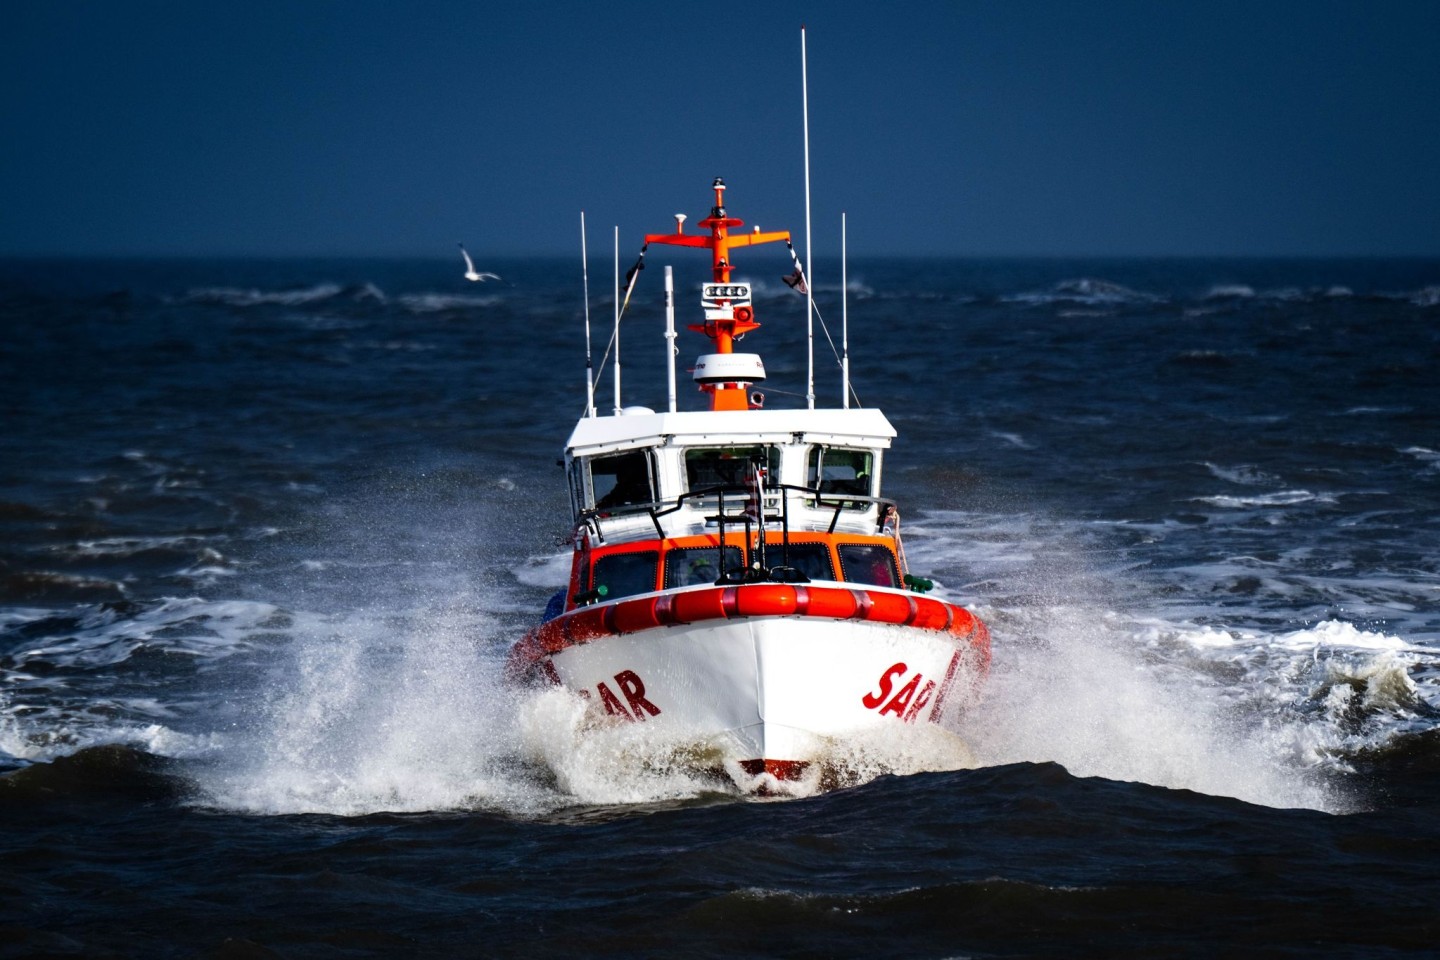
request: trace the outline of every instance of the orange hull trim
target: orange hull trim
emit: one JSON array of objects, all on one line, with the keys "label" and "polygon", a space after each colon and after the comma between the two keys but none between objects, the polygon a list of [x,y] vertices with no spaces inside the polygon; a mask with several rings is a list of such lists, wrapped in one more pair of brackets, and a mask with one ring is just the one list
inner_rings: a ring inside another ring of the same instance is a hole
[{"label": "orange hull trim", "polygon": [[807,617],[874,622],[947,633],[958,640],[966,640],[981,658],[977,665],[982,671],[989,667],[990,649],[988,628],[965,609],[931,597],[853,587],[800,584],[758,583],[665,593],[573,610],[529,632],[511,652],[511,666],[522,673],[542,659],[571,647],[609,636],[634,633],[663,626],[752,617]]}]

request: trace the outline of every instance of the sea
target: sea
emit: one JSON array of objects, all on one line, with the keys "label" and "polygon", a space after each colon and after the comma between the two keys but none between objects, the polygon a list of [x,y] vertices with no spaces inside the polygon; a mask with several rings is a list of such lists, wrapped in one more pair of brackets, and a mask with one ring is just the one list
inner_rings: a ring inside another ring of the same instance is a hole
[{"label": "sea", "polygon": [[[758,798],[586,722],[565,694],[508,687],[502,659],[567,575],[568,500],[558,458],[586,399],[587,352],[602,413],[615,407],[614,285],[609,260],[476,258],[497,280],[467,283],[458,260],[0,260],[0,957],[164,958],[577,957],[1432,957],[1440,955],[1440,260],[882,259],[816,263],[815,403],[842,404],[838,357],[848,354],[856,403],[884,410],[899,432],[883,466],[912,569],[991,625],[994,666],[978,699],[945,720],[965,751],[931,755],[923,744],[878,742],[845,787]],[[782,281],[790,263],[753,254],[735,276],[753,282],[767,408],[805,406],[810,366],[803,298]],[[619,327],[620,403],[667,405],[662,266],[652,252]],[[680,409],[702,407],[687,370],[708,343],[692,333],[704,264],[675,253]]]}]

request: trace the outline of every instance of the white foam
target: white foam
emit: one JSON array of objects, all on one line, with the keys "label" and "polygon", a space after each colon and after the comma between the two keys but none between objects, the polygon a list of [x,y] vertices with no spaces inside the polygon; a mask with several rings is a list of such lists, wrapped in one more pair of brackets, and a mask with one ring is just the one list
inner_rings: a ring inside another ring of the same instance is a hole
[{"label": "white foam", "polygon": [[1246,496],[1220,495],[1192,498],[1197,502],[1202,502],[1225,508],[1241,508],[1279,506],[1288,506],[1312,502],[1335,502],[1334,495],[1319,494],[1303,489],[1294,489],[1264,494],[1258,494]]},{"label": "white foam", "polygon": [[12,763],[25,764],[47,762],[90,747],[118,744],[133,746],[152,754],[180,758],[207,756],[217,749],[221,738],[215,733],[186,733],[160,723],[139,723],[115,719],[111,715],[116,708],[169,717],[175,712],[157,701],[96,702],[93,713],[77,715],[59,709],[15,711],[11,699],[0,693],[0,756]]},{"label": "white foam", "polygon": [[339,284],[323,283],[311,287],[276,291],[251,288],[218,287],[193,289],[187,295],[187,299],[200,302],[215,302],[238,306],[249,306],[269,304],[295,306],[317,302],[337,296],[343,289]]},{"label": "white foam", "polygon": [[1270,641],[1272,645],[1286,649],[1311,650],[1322,647],[1356,650],[1398,652],[1425,652],[1426,648],[1413,645],[1401,638],[1376,631],[1363,630],[1350,623],[1330,620],[1311,627],[1276,636]]},{"label": "white foam", "polygon": [[[1339,805],[1316,780],[1317,745],[1335,742],[1331,730],[1294,711],[1309,693],[1305,684],[1287,672],[1296,654],[1281,649],[1281,662],[1258,655],[1273,637],[1247,628],[1178,623],[1168,614],[1174,601],[1158,605],[1127,570],[1124,556],[1105,548],[1111,530],[1133,536],[1136,525],[1086,523],[1028,515],[988,515],[929,511],[905,527],[911,563],[943,576],[958,565],[973,583],[965,589],[991,627],[995,663],[982,705],[954,721],[983,764],[1056,761],[1077,775],[1136,781],[1239,798],[1271,806],[1334,809]],[[1224,576],[1208,564],[1192,577],[1182,570],[1168,572],[1183,581],[1203,584]],[[1269,563],[1241,556],[1231,562],[1238,574]],[[1327,635],[1359,645],[1368,639],[1336,627]],[[1212,619],[1217,609],[1202,591],[1193,606]],[[1149,536],[1162,539],[1176,528],[1160,523]],[[1239,668],[1244,680],[1225,680]]]},{"label": "white foam", "polygon": [[413,313],[427,313],[488,307],[503,303],[502,297],[494,294],[468,295],[432,293],[406,295],[396,298],[404,307]]},{"label": "white foam", "polygon": [[1231,466],[1224,466],[1209,462],[1203,464],[1212,475],[1219,479],[1242,485],[1257,485],[1272,484],[1276,482],[1276,478],[1262,470],[1257,466],[1249,464],[1242,464]]},{"label": "white foam", "polygon": [[93,667],[121,663],[142,647],[206,656],[224,656],[246,647],[248,635],[278,610],[274,605],[249,601],[210,602],[198,598],[171,598],[137,611],[102,608],[87,611],[66,635],[10,654],[16,666],[36,662],[68,667]]},{"label": "white foam", "polygon": [[860,784],[884,775],[973,768],[976,760],[968,745],[952,731],[932,724],[902,725],[827,738],[811,737],[789,758],[807,764],[796,780],[779,780],[769,773],[751,774],[739,768],[723,745],[674,737],[655,724],[626,723],[598,715],[593,704],[568,691],[553,688],[533,693],[522,704],[520,729],[526,755],[553,773],[558,789],[578,802],[590,804],[635,804],[690,797],[709,792],[795,797],[810,796],[829,788]]},{"label": "white foam", "polygon": [[1022,449],[1034,449],[1034,445],[1028,441],[1022,436],[1013,432],[991,431],[991,435],[1015,447]]},{"label": "white foam", "polygon": [[1400,450],[1404,454],[1410,456],[1426,464],[1430,469],[1440,471],[1440,452],[1426,447],[1413,446]]},{"label": "white foam", "polygon": [[[1148,657],[1122,617],[1077,605],[1036,610],[1023,622],[1030,638],[1015,635],[1015,621],[998,636],[994,669],[984,704],[960,724],[984,764],[1057,761],[1075,775],[1134,781],[1231,797],[1271,806],[1327,808],[1331,802],[1323,790],[1308,782],[1302,770],[1286,761],[1289,745],[1273,739],[1264,725],[1250,725],[1229,709],[1224,696],[1201,675],[1187,673]],[[1207,638],[1222,646],[1221,636]]]},{"label": "white foam", "polygon": [[544,556],[532,556],[513,571],[516,578],[522,583],[532,586],[554,589],[564,586],[569,579],[573,554],[568,551]]},{"label": "white foam", "polygon": [[161,537],[117,537],[78,541],[73,544],[59,544],[46,547],[44,552],[79,558],[123,558],[151,550],[170,549],[196,549],[209,542],[213,542],[217,538],[189,535]]},{"label": "white foam", "polygon": [[689,797],[723,788],[724,784],[709,773],[709,768],[720,765],[721,755],[702,744],[672,738],[652,723],[609,723],[595,717],[587,702],[571,692],[555,688],[533,693],[523,701],[519,722],[520,742],[527,755],[553,773],[558,790],[580,804],[634,804]]},{"label": "white foam", "polygon": [[515,695],[501,686],[497,665],[477,638],[497,628],[478,621],[464,598],[454,597],[451,606],[411,617],[396,617],[392,611],[361,611],[341,617],[302,617],[288,660],[272,679],[272,690],[261,720],[231,735],[222,761],[200,778],[209,804],[264,814],[313,812],[355,816],[374,812],[461,809],[498,805],[514,812],[555,804],[554,794],[512,770],[517,744]]}]

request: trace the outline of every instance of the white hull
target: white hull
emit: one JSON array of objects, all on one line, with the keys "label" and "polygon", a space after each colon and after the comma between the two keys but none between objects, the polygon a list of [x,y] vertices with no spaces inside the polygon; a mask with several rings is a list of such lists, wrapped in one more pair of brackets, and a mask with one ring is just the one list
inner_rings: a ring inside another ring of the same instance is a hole
[{"label": "white hull", "polygon": [[722,622],[665,626],[597,640],[560,651],[551,660],[557,680],[590,699],[592,710],[621,722],[642,722],[669,741],[690,743],[753,774],[763,770],[785,777],[815,760],[828,742],[877,733],[897,733],[938,722],[946,709],[957,710],[980,677],[965,658],[969,647],[945,633],[886,624],[793,617],[764,617]]}]

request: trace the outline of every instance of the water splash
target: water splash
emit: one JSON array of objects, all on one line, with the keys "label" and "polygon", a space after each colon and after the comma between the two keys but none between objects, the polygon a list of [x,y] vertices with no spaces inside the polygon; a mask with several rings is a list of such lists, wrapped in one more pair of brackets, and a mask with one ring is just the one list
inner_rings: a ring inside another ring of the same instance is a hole
[{"label": "water splash", "polygon": [[200,777],[209,803],[264,814],[310,812],[355,815],[384,811],[468,809],[513,803],[523,807],[534,798],[534,784],[513,775],[515,703],[500,685],[497,664],[477,638],[494,631],[485,616],[459,603],[452,607],[407,616],[385,611],[361,611],[340,617],[317,617],[300,627],[286,663],[272,676],[273,693],[256,721],[236,734],[216,768]]},{"label": "water splash", "polygon": [[[983,703],[959,721],[958,730],[971,742],[982,765],[1055,761],[1077,775],[1138,782],[1231,797],[1269,806],[1332,810],[1345,806],[1317,771],[1314,752],[1297,744],[1314,733],[1312,721],[1291,709],[1307,689],[1253,655],[1267,644],[1253,635],[1238,643],[1230,632],[1168,618],[1153,585],[1140,580],[1126,567],[1125,555],[1099,531],[1035,516],[946,513],[927,516],[910,527],[910,558],[945,576],[956,570],[972,582],[965,592],[990,596],[978,613],[991,624],[995,656]],[[1247,663],[1262,673],[1245,677]]]}]

